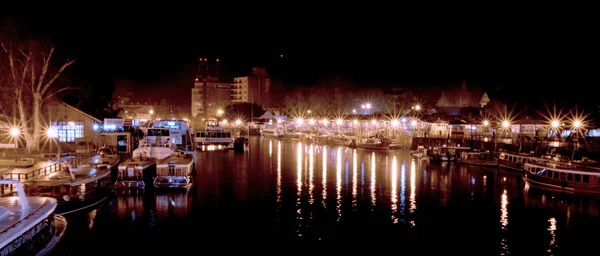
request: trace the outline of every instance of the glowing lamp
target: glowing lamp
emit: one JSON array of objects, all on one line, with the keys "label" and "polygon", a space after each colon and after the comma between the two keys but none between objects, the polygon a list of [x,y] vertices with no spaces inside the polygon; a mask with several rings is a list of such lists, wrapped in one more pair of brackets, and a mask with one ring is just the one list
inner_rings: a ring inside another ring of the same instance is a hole
[{"label": "glowing lamp", "polygon": [[579,120],[575,120],[573,123],[574,128],[579,128],[581,126],[581,122]]},{"label": "glowing lamp", "polygon": [[411,123],[412,126],[416,126],[417,125],[417,121],[416,120],[412,120]]},{"label": "glowing lamp", "polygon": [[304,121],[302,118],[298,118],[296,121],[296,122],[298,125],[302,125]]},{"label": "glowing lamp", "polygon": [[11,128],[10,132],[11,136],[15,137],[18,136],[19,136],[20,132],[21,131],[17,128]]},{"label": "glowing lamp", "polygon": [[419,111],[421,108],[421,106],[420,105],[416,105],[415,108],[415,110]]},{"label": "glowing lamp", "polygon": [[313,119],[309,119],[309,124],[314,125],[316,121]]},{"label": "glowing lamp", "polygon": [[342,119],[337,119],[336,122],[338,125],[342,125],[343,121]]},{"label": "glowing lamp", "polygon": [[508,121],[504,121],[503,120],[502,125],[504,128],[508,128],[510,124],[509,123]]},{"label": "glowing lamp", "polygon": [[484,126],[488,126],[489,125],[489,121],[485,120],[484,122],[483,120],[483,124]]},{"label": "glowing lamp", "polygon": [[557,120],[553,120],[551,123],[551,125],[553,128],[557,128],[559,126],[559,122]]},{"label": "glowing lamp", "polygon": [[399,121],[394,119],[394,120],[391,121],[391,125],[394,127],[398,126],[399,125]]}]

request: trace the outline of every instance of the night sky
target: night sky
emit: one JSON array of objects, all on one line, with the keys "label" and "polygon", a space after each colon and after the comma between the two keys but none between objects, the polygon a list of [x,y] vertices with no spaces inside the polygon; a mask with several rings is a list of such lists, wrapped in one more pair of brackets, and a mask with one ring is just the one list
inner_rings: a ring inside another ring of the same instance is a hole
[{"label": "night sky", "polygon": [[226,78],[249,73],[252,66],[265,66],[272,75],[282,77],[285,84],[314,84],[321,76],[338,75],[352,78],[357,85],[394,85],[417,88],[426,85],[459,85],[464,80],[479,87],[504,88],[504,92],[514,92],[517,102],[531,102],[545,98],[549,101],[577,100],[581,103],[598,102],[596,94],[589,92],[598,86],[598,42],[590,21],[583,14],[560,19],[555,16],[518,18],[511,16],[501,16],[485,19],[487,15],[463,16],[451,14],[434,20],[424,17],[400,19],[395,16],[384,15],[368,18],[364,16],[330,17],[309,17],[282,20],[282,15],[263,17],[259,20],[214,18],[216,17],[119,17],[113,16],[91,17],[87,16],[63,18],[56,16],[35,19],[24,17],[17,18],[22,26],[42,35],[47,35],[70,56],[79,58],[74,70],[86,79],[102,81],[105,77],[137,80],[144,85],[142,91],[177,92],[186,93],[192,87],[199,56],[221,60],[221,75]]}]

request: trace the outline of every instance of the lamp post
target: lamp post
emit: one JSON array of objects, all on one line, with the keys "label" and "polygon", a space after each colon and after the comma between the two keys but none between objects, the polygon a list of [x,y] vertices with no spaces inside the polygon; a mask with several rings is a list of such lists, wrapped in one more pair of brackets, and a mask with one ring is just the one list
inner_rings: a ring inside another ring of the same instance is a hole
[{"label": "lamp post", "polygon": [[573,149],[571,159],[572,161],[574,158],[574,156],[576,148],[579,143],[578,136],[579,130],[581,126],[581,121],[577,120],[576,119],[573,123],[573,127],[576,133],[575,135],[576,143],[578,144],[573,144]]},{"label": "lamp post", "polygon": [[19,134],[20,136],[20,130],[17,128],[11,128],[10,132],[12,137],[13,137],[15,145],[14,150],[14,154],[15,164],[17,161],[17,153],[18,139],[17,141]]},{"label": "lamp post", "polygon": [[[58,130],[54,128],[49,128],[47,131],[47,137],[50,138],[50,151],[52,151],[52,144],[58,137]],[[57,152],[57,161],[60,157],[60,146],[57,141],[58,154]]]}]

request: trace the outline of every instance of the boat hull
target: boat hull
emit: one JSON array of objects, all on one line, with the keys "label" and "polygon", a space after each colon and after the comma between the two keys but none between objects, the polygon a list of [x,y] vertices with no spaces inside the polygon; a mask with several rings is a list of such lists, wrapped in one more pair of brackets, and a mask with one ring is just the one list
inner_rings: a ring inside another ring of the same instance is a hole
[{"label": "boat hull", "polygon": [[493,167],[497,167],[498,165],[498,161],[496,160],[470,160],[460,159],[459,158],[458,163],[463,164],[479,166]]},{"label": "boat hull", "polygon": [[156,176],[157,166],[155,159],[153,162],[140,164],[136,165],[123,165],[119,166],[117,177],[115,184],[115,189],[141,189],[145,188],[145,184],[148,183],[152,184],[153,181]]},{"label": "boat hull", "polygon": [[154,179],[154,186],[157,188],[186,188],[191,184],[191,180],[190,177],[180,176],[159,176]]},{"label": "boat hull", "polygon": [[61,216],[82,212],[92,209],[97,206],[104,202],[112,195],[114,195],[114,184],[112,183],[104,188],[95,191],[91,194],[81,195],[77,198],[68,198],[68,200],[64,197],[57,199],[58,204],[55,213],[56,215]]},{"label": "boat hull", "polygon": [[46,246],[46,247],[41,250],[36,254],[34,255],[39,256],[46,255],[51,252],[58,243],[64,236],[67,226],[68,223],[64,216],[54,216],[54,225],[55,231],[53,236]]}]

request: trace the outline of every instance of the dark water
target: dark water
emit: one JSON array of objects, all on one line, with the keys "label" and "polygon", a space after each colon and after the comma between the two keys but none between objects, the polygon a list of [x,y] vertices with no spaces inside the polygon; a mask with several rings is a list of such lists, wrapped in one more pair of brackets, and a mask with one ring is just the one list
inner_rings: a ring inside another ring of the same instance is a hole
[{"label": "dark water", "polygon": [[495,169],[451,164],[428,164],[413,160],[407,150],[378,151],[274,141],[252,137],[249,152],[217,151],[198,152],[196,184],[188,191],[147,191],[121,194],[110,203],[89,213],[71,217],[65,238],[54,251],[54,255],[147,254],[167,253],[179,255],[186,252],[209,253],[214,249],[223,252],[259,252],[263,254],[294,253],[298,251],[317,252],[316,248],[362,253],[377,251],[412,254],[497,255],[536,255],[577,254],[596,251],[599,234],[598,201],[594,199],[549,194],[532,188],[526,188],[520,176]]}]

